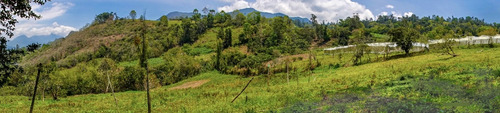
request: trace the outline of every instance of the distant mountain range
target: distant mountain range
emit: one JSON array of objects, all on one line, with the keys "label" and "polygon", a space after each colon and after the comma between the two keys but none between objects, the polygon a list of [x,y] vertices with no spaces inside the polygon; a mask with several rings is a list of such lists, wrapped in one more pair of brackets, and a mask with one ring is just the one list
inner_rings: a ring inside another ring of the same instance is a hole
[{"label": "distant mountain range", "polygon": [[[193,12],[182,12],[174,11],[176,12],[171,12],[166,15],[169,19],[178,19],[183,18],[190,17],[195,14],[191,13]],[[261,16],[263,16],[267,18],[271,18],[279,16],[288,16],[282,13],[273,13],[258,11],[259,12],[261,13]],[[244,13],[242,14],[246,15],[252,12],[257,11],[257,10],[253,8],[247,8],[243,9],[240,9],[239,12]],[[307,18],[297,17],[290,17],[290,19],[294,20],[298,20],[302,22],[309,22],[311,21]],[[227,12],[230,14],[234,14],[234,12]]]},{"label": "distant mountain range", "polygon": [[29,38],[27,36],[23,35],[19,36],[14,39],[7,42],[7,47],[10,48],[16,48],[17,45],[21,48],[33,43],[46,44],[55,40],[59,38],[62,38],[63,36],[56,35],[54,34],[50,34],[52,35],[37,36],[33,36]]}]

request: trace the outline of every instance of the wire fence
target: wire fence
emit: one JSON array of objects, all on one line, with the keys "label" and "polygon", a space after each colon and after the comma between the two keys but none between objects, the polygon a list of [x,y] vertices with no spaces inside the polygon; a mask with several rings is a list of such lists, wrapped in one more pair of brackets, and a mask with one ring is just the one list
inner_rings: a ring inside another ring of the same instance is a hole
[{"label": "wire fence", "polygon": [[[500,35],[495,35],[497,36],[468,36],[463,38],[455,39],[451,39],[457,43],[455,44],[464,45],[487,44],[494,43],[500,43]],[[400,52],[402,51],[395,42],[379,42],[377,43],[368,43],[368,53],[381,54],[383,54],[395,52]],[[327,54],[349,53],[355,49],[356,45],[348,45],[346,46],[340,46],[331,48],[327,48],[323,49],[324,53]],[[426,43],[422,43],[418,42],[414,43],[412,49],[410,50],[411,52],[418,51],[422,51],[426,49],[429,49],[429,45],[433,45],[445,42],[445,40],[441,39],[439,40],[430,40]]]}]

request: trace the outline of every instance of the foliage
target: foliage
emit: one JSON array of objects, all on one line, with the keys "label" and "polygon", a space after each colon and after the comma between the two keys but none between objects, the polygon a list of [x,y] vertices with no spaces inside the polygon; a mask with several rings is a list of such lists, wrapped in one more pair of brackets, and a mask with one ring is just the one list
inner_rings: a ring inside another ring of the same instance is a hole
[{"label": "foliage", "polygon": [[28,1],[2,1],[1,4],[3,10],[0,13],[0,22],[2,26],[0,29],[0,33],[1,37],[5,38],[4,36],[12,37],[14,35],[13,31],[15,30],[15,24],[18,23],[17,17],[29,19],[31,18],[38,19],[42,16],[36,14],[35,11],[32,10],[32,6],[30,5],[42,5],[51,0],[36,0],[30,1],[32,0]]},{"label": "foliage", "polygon": [[136,12],[135,10],[131,10],[131,13],[130,11],[129,15],[132,20],[135,20],[136,18],[137,13]]},{"label": "foliage", "polygon": [[11,75],[15,72],[16,68],[20,68],[19,67],[18,65],[15,65],[20,58],[18,54],[23,54],[21,53],[25,51],[13,49],[7,49],[7,44],[6,46],[7,39],[6,41],[5,37],[0,37],[0,86],[2,86],[7,83],[8,83]]},{"label": "foliage", "polygon": [[160,65],[157,69],[164,72],[157,75],[159,80],[161,84],[166,85],[175,83],[179,81],[195,75],[199,73],[200,73],[201,65],[198,60],[194,59],[194,57],[190,56],[186,53],[181,49],[181,48],[177,47],[171,49],[167,52],[164,54],[163,59],[166,61],[164,65]]},{"label": "foliage", "polygon": [[27,46],[27,51],[29,52],[33,52],[37,49],[41,47],[41,44],[35,43],[33,43]]},{"label": "foliage", "polygon": [[396,43],[406,54],[407,55],[409,54],[410,50],[413,46],[413,44],[420,36],[418,31],[414,29],[410,28],[394,28],[396,29],[391,29],[388,34],[391,35],[391,41]]},{"label": "foliage", "polygon": [[106,12],[102,13],[96,16],[94,20],[93,24],[100,24],[104,23],[108,21],[113,21],[114,19],[114,15],[115,17],[116,13],[110,12]]}]

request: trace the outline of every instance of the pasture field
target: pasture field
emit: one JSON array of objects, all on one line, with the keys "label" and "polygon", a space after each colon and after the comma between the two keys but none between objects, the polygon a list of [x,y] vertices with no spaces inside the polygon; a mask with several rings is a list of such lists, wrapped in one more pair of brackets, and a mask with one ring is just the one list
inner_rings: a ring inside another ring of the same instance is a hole
[{"label": "pasture field", "polygon": [[[151,91],[153,111],[160,112],[266,112],[270,111],[287,112],[366,112],[370,111],[387,112],[407,111],[420,112],[499,112],[500,106],[500,48],[483,48],[478,47],[470,49],[457,49],[456,53],[460,56],[453,57],[439,53],[414,54],[410,57],[395,58],[385,61],[377,61],[357,66],[338,66],[339,62],[338,57],[315,52],[317,61],[322,64],[311,72],[298,69],[291,71],[287,80],[287,73],[276,73],[269,76],[265,75],[256,76],[245,91],[232,104],[231,101],[243,88],[252,77],[243,77],[235,75],[220,74],[215,71],[206,72],[174,84],[153,89]],[[146,91],[128,91],[116,93],[119,105],[115,105],[111,93],[103,94],[91,94],[71,96],[56,101],[47,98],[43,101],[38,96],[34,112],[142,112],[147,110],[146,97]],[[0,96],[0,112],[28,112],[31,101],[30,97],[20,96]],[[183,89],[169,89],[186,83],[200,80],[210,80],[198,87]],[[292,62],[292,66],[300,67],[307,63],[307,59]],[[123,62],[119,65],[130,65],[135,63]],[[349,57],[345,54],[345,63]],[[157,62],[154,58],[149,62]]]}]

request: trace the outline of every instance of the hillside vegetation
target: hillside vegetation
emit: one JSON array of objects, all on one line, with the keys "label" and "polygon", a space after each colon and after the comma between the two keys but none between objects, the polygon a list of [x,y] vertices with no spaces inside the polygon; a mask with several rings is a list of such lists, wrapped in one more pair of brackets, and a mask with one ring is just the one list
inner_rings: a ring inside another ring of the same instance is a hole
[{"label": "hillside vegetation", "polygon": [[[391,110],[399,110],[419,112],[497,112],[499,109],[500,97],[496,94],[500,93],[500,65],[494,62],[500,62],[500,48],[475,48],[471,49],[461,49],[456,52],[461,56],[454,57],[433,53],[363,65],[359,66],[334,68],[327,65],[316,68],[312,74],[291,74],[289,83],[284,73],[272,75],[269,80],[266,76],[257,76],[242,95],[233,104],[231,101],[251,78],[222,74],[213,71],[204,73],[192,78],[170,85],[158,88],[152,89],[153,107],[154,111],[187,112],[246,112],[251,111],[258,112],[271,111],[294,112],[313,112],[317,111],[326,112],[361,112],[376,111],[397,112]],[[37,101],[36,111],[58,112],[81,111],[114,112],[123,112],[127,111],[136,112],[146,111],[144,92],[140,91],[129,91],[116,94],[118,99],[118,106],[113,105],[113,99],[110,94],[95,94],[72,96],[57,101],[53,100]],[[28,97],[20,96],[2,96],[0,106],[1,112],[23,112],[28,110],[29,101]],[[211,80],[197,88],[170,90],[169,88],[181,85],[184,83],[199,80]],[[318,53],[321,62],[339,62],[332,59],[330,55],[322,55]]]},{"label": "hillside vegetation", "polygon": [[[422,112],[498,112],[500,72],[498,63],[500,59],[498,45],[491,43],[479,45],[458,45],[450,39],[471,35],[475,36],[482,35],[492,36],[499,33],[500,25],[495,23],[491,24],[472,17],[445,19],[439,16],[419,17],[415,15],[398,18],[392,15],[381,16],[376,20],[362,20],[356,15],[341,20],[337,23],[318,23],[315,15],[311,15],[311,23],[303,23],[291,20],[288,16],[269,18],[262,17],[258,11],[247,14],[218,12],[213,11],[203,16],[195,9],[192,17],[172,20],[163,15],[158,22],[142,19],[114,17],[115,14],[106,12],[98,15],[92,24],[40,48],[22,48],[15,50],[21,52],[11,57],[20,56],[20,60],[9,62],[14,68],[5,71],[0,78],[0,112],[25,112],[29,103],[28,97],[32,95],[38,63],[43,65],[38,89],[36,110],[51,112],[73,112],[93,111],[108,112],[140,112],[146,110],[146,98],[144,90],[150,86],[154,111],[190,112],[261,112],[272,111],[295,112],[360,112],[379,111],[394,112],[392,110]],[[404,51],[384,54],[372,53],[366,43],[387,41],[397,43],[399,48]],[[424,51],[410,52],[413,42],[425,42],[430,39],[444,39],[445,43],[433,45]],[[332,54],[323,53],[322,48],[340,45],[357,45],[353,50]],[[251,78],[255,78],[250,85],[234,103],[230,102]],[[172,88],[187,83],[198,83],[197,80],[206,81],[185,89]],[[116,92],[117,106],[110,94],[112,90]]]}]

